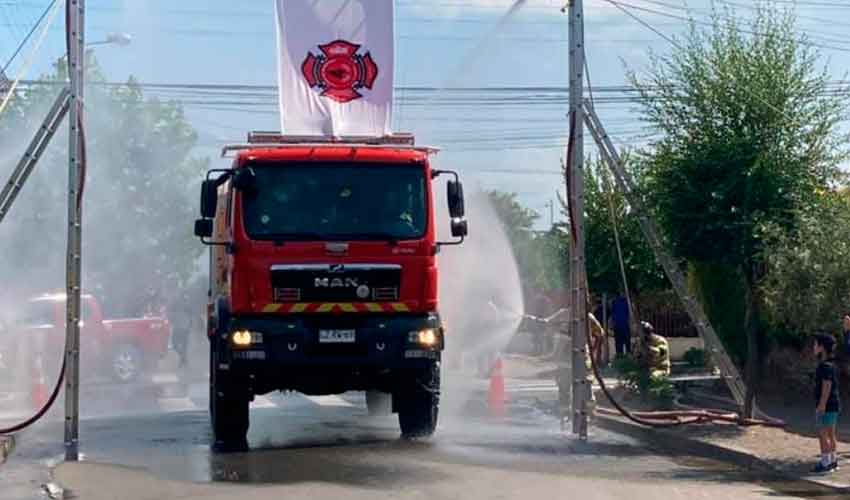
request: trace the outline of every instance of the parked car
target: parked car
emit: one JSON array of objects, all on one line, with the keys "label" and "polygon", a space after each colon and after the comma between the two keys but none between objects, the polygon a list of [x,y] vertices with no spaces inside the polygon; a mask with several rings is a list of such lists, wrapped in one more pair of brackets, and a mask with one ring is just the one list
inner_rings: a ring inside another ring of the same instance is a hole
[{"label": "parked car", "polygon": [[[105,319],[100,305],[93,295],[84,294],[81,298],[81,319],[80,324],[81,364],[84,375],[94,374],[108,376],[119,382],[131,382],[150,369],[167,353],[172,328],[165,317],[153,317],[118,319]],[[65,338],[66,294],[53,294],[32,298],[25,305],[17,321],[15,331],[25,333],[15,341],[24,338],[42,352],[47,362],[61,363]]]}]

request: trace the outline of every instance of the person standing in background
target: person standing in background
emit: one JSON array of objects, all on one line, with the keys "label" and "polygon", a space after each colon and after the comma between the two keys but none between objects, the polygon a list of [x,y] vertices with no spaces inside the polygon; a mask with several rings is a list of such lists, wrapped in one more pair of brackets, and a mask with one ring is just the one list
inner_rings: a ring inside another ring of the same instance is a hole
[{"label": "person standing in background", "polygon": [[613,325],[615,336],[616,352],[618,357],[630,354],[631,348],[630,316],[628,302],[622,294],[618,294],[618,296],[613,300],[611,308],[611,321]]},{"label": "person standing in background", "polygon": [[169,320],[172,325],[172,345],[179,358],[179,368],[185,368],[187,361],[188,341],[189,333],[192,327],[192,323],[194,312],[191,307],[192,301],[186,291],[178,295],[172,303],[169,312]]},{"label": "person standing in background", "polygon": [[839,393],[838,374],[834,356],[835,340],[833,336],[823,333],[814,335],[813,351],[819,362],[815,374],[814,400],[816,405],[815,414],[815,424],[820,443],[821,459],[812,469],[812,473],[826,473],[838,469],[838,463],[836,453],[836,428],[841,407]]}]

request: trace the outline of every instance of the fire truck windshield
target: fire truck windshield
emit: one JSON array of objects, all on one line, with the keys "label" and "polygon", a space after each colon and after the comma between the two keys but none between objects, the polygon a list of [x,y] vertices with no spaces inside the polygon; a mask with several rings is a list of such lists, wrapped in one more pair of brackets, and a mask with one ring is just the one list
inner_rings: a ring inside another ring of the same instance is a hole
[{"label": "fire truck windshield", "polygon": [[420,166],[404,165],[334,163],[309,163],[264,164],[251,165],[256,175],[256,189],[243,195],[244,224],[250,238],[257,240],[408,240],[423,238],[427,227],[426,188],[424,171]]}]

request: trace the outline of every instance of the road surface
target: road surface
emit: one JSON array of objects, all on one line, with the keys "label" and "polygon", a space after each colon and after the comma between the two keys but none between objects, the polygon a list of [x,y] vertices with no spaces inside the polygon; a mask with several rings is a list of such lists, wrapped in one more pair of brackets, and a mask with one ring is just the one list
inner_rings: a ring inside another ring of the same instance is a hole
[{"label": "road surface", "polygon": [[670,458],[628,438],[596,430],[588,444],[560,435],[554,419],[532,411],[520,411],[508,422],[496,422],[482,416],[469,416],[465,396],[449,393],[438,436],[426,442],[400,441],[394,417],[369,418],[361,394],[327,397],[276,394],[260,398],[255,402],[249,439],[252,452],[214,455],[209,448],[210,431],[206,411],[206,386],[201,379],[187,385],[166,374],[155,379],[132,387],[105,385],[83,389],[86,416],[81,427],[83,463],[62,465],[61,421],[46,422],[18,437],[18,446],[9,463],[0,470],[0,499],[47,498],[45,485],[52,482],[63,486],[65,498],[93,499],[255,499],[308,498],[312,500],[384,499],[452,499],[475,500],[514,499],[603,499],[652,500],[829,498],[800,485],[766,482],[724,464],[684,457]]}]

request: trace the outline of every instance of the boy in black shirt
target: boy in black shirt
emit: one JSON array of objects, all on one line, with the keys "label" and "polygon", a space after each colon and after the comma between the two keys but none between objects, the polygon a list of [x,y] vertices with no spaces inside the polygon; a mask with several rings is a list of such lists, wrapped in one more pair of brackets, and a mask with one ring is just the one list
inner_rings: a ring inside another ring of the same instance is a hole
[{"label": "boy in black shirt", "polygon": [[815,376],[816,427],[820,443],[821,459],[811,471],[815,473],[825,473],[838,469],[836,453],[836,424],[841,409],[840,404],[837,371],[834,356],[835,340],[832,336],[820,333],[814,336],[814,352],[819,361]]}]

